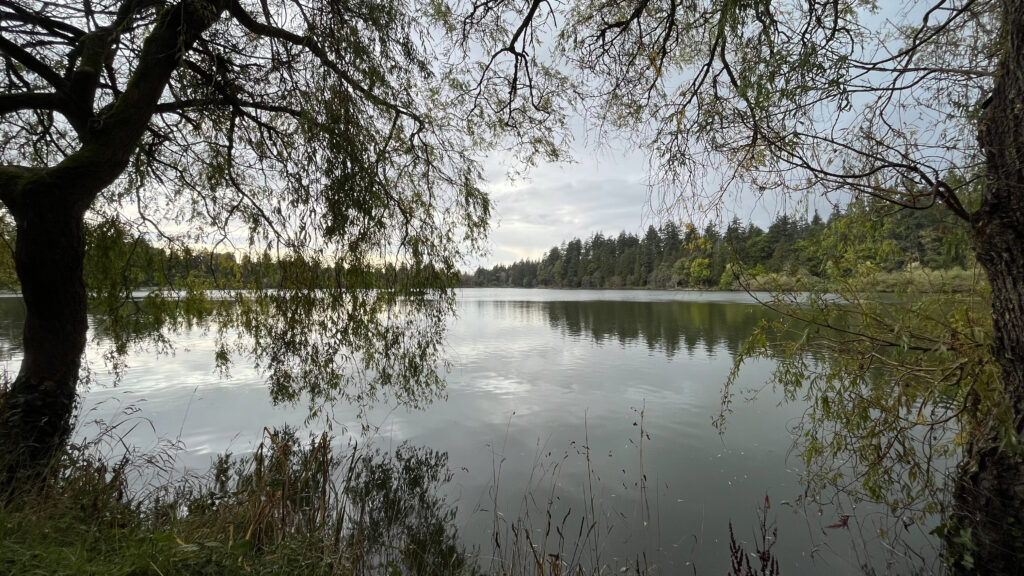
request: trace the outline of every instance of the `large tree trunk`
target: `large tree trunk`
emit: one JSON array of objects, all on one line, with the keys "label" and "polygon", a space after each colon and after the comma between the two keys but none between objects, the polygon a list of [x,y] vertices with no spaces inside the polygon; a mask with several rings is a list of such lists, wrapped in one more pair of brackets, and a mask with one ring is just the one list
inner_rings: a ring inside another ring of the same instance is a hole
[{"label": "large tree trunk", "polygon": [[76,402],[76,386],[87,333],[87,297],[83,277],[84,248],[83,209],[66,207],[66,202],[41,202],[14,211],[17,228],[15,262],[27,311],[23,337],[24,356],[19,373],[8,391],[0,400],[0,496],[38,478],[69,437],[71,419]]},{"label": "large tree trunk", "polygon": [[[149,124],[169,80],[190,48],[232,3],[228,0],[200,0],[175,3],[161,11],[142,47],[135,66],[123,92],[97,116],[92,113],[92,101],[76,102],[77,107],[89,111],[77,120],[89,129],[82,134],[82,147],[53,167],[0,166],[0,199],[16,219],[18,233],[15,260],[27,311],[24,333],[24,360],[16,380],[0,400],[0,500],[9,489],[36,478],[68,438],[76,396],[76,386],[87,330],[86,310],[87,300],[83,277],[84,248],[83,215],[98,193],[116,180],[124,172],[140,139]],[[118,29],[105,37],[107,42],[116,43]],[[138,11],[144,7],[128,2],[122,8]]]},{"label": "large tree trunk", "polygon": [[1005,391],[1011,404],[1016,438],[985,437],[973,439],[956,492],[953,531],[949,536],[951,555],[960,573],[1024,574],[1024,445],[1024,351],[1024,3],[1019,0],[1002,0],[1006,43],[992,98],[979,127],[979,143],[986,156],[987,182],[981,206],[974,219],[976,257],[986,272],[992,289],[994,356],[1000,367]]}]

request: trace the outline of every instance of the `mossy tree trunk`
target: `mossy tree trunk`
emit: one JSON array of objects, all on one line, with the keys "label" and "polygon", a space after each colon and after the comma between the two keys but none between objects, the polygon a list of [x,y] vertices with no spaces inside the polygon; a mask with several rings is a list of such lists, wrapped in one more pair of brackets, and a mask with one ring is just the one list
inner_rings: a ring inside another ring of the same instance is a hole
[{"label": "mossy tree trunk", "polygon": [[40,191],[32,196],[38,199],[14,211],[17,230],[15,262],[26,309],[23,342],[24,355],[18,375],[0,402],[0,445],[5,447],[0,470],[1,488],[8,488],[29,482],[42,471],[69,436],[80,366],[87,335],[87,296],[83,276],[85,244],[83,224],[84,209],[62,201],[57,193]]},{"label": "mossy tree trunk", "polygon": [[1011,406],[1016,443],[1005,437],[984,437],[973,439],[956,492],[953,532],[948,535],[955,567],[959,573],[1024,574],[1024,446],[1024,341],[1024,3],[1019,0],[1002,0],[1006,42],[992,97],[979,126],[979,143],[986,156],[987,180],[982,205],[973,218],[976,257],[986,272],[992,291],[993,351],[1000,368],[1004,389]]},{"label": "mossy tree trunk", "polygon": [[121,26],[150,7],[152,3],[124,0],[115,19],[122,24],[101,28],[82,36],[75,47],[82,53],[66,78],[17,46],[6,48],[54,86],[50,98],[77,133],[80,146],[55,165],[45,167],[13,165],[0,166],[0,199],[16,220],[17,232],[15,263],[27,311],[23,337],[25,354],[17,378],[0,398],[0,497],[36,481],[68,438],[75,404],[77,382],[87,335],[87,295],[83,277],[84,243],[83,217],[98,195],[124,173],[151,121],[170,80],[184,56],[229,6],[229,0],[186,0],[161,9],[138,54],[138,60],[123,90],[113,101],[96,110],[95,95],[100,85],[100,70],[118,48]]}]

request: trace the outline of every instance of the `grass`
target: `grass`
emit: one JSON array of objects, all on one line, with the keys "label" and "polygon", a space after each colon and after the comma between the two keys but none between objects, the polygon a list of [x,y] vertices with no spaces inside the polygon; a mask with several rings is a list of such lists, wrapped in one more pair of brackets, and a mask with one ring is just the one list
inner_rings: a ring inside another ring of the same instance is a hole
[{"label": "grass", "polygon": [[[562,505],[557,494],[562,466],[569,457],[569,452],[551,459],[553,452],[538,444],[530,474],[519,508],[506,516],[499,513],[499,491],[505,449],[494,454],[492,487],[493,541],[488,571],[493,574],[549,576],[603,574],[644,575],[652,572],[643,553],[629,560],[606,558],[605,539],[612,536],[613,520],[598,502],[595,487],[600,485],[600,479],[595,469],[590,446],[589,429],[585,421],[583,443],[571,442],[572,450],[585,461],[587,479],[577,489],[581,491],[583,505],[575,511]],[[641,497],[646,505],[646,477],[643,473],[643,439],[648,436],[643,424],[643,409],[633,409],[637,416],[641,482]]]},{"label": "grass", "polygon": [[[520,516],[505,518],[496,511],[501,462],[496,462],[493,548],[483,561],[479,552],[462,547],[455,524],[456,509],[438,490],[452,478],[445,454],[403,443],[391,454],[352,445],[340,451],[326,435],[301,443],[292,429],[267,431],[254,454],[239,458],[224,454],[202,475],[176,473],[170,446],[161,453],[104,456],[117,441],[70,446],[51,468],[46,481],[0,500],[0,574],[37,575],[254,575],[293,574],[333,576],[383,575],[474,576],[479,574],[545,576],[650,573],[642,557],[625,567],[602,558],[606,518],[595,501],[593,483],[586,488],[589,503],[584,511],[552,517],[555,498],[544,498],[545,487],[533,484],[541,509],[531,509],[534,495],[526,494]],[[587,459],[590,482],[597,481],[585,443],[581,453]],[[535,472],[552,480],[552,491],[557,469]],[[640,411],[640,444],[645,435]]]},{"label": "grass", "polygon": [[[984,283],[983,273],[978,270],[967,270],[960,268],[953,268],[945,270],[933,270],[917,266],[913,266],[906,269],[888,272],[876,271],[852,279],[859,289],[884,293],[948,293],[971,292],[977,289],[980,283]],[[730,285],[729,289],[747,289],[757,291],[795,292],[822,290],[829,290],[831,285],[825,280],[802,271],[792,274],[765,273],[755,276],[748,276]]]},{"label": "grass", "polygon": [[455,511],[433,489],[448,477],[446,456],[403,445],[392,455],[352,448],[344,462],[337,458],[325,436],[303,446],[290,430],[267,432],[256,454],[243,458],[221,457],[207,474],[154,484],[149,490],[132,485],[161,467],[154,459],[126,457],[111,467],[85,447],[73,447],[64,454],[44,484],[10,497],[0,508],[0,574],[223,575],[302,574],[325,575],[400,574],[451,575],[475,574],[473,559],[460,548],[452,521]]},{"label": "grass", "polygon": [[[574,448],[587,465],[582,507],[567,509],[556,494],[563,457],[540,445],[519,510],[513,505],[498,513],[504,448],[494,451],[492,488],[493,542],[487,553],[463,548],[455,524],[456,509],[438,490],[452,479],[446,454],[405,444],[388,453],[352,445],[339,449],[325,434],[301,443],[293,430],[266,430],[257,451],[244,457],[220,456],[203,475],[182,475],[175,470],[171,447],[157,453],[100,456],[110,451],[94,444],[69,446],[43,483],[0,501],[0,574],[34,575],[195,576],[209,575],[442,576],[595,576],[604,574],[641,575],[666,573],[641,553],[633,558],[616,558],[608,550],[609,539],[623,535],[611,529],[619,519],[602,508],[600,481],[592,461],[589,434]],[[731,557],[731,576],[778,576],[780,564],[772,551],[777,535],[766,498],[757,513],[758,527],[753,542],[737,541],[731,527],[721,555]],[[642,501],[635,513],[644,525],[656,523],[647,500],[647,481],[643,466],[647,434],[643,407],[636,410],[636,436],[630,440],[638,452],[640,469],[635,479]]]},{"label": "grass", "polygon": [[[642,556],[625,566],[604,557],[610,519],[595,498],[595,483],[600,481],[593,470],[587,440],[578,448],[588,467],[585,509],[564,513],[556,510],[555,488],[560,464],[551,469],[537,462],[521,509],[506,516],[497,511],[502,457],[495,462],[492,548],[485,554],[462,547],[455,525],[456,508],[442,496],[440,488],[452,479],[446,454],[404,444],[390,453],[351,445],[341,450],[325,435],[301,443],[292,429],[266,431],[255,453],[241,458],[223,454],[204,475],[183,475],[175,469],[173,444],[155,453],[134,453],[118,440],[116,426],[101,434],[101,440],[70,446],[51,468],[45,482],[0,500],[0,574],[37,575],[243,575],[302,574],[332,576],[392,575],[471,576],[479,574],[544,576],[653,573]],[[643,411],[638,410],[638,444],[642,459],[644,438]]]},{"label": "grass", "polygon": [[[545,464],[538,453],[521,509],[498,513],[503,451],[495,453],[492,493],[493,543],[487,554],[462,547],[455,525],[456,510],[439,489],[452,479],[446,454],[404,443],[391,453],[351,445],[340,450],[326,434],[302,442],[292,429],[266,430],[257,451],[244,457],[220,456],[206,473],[183,475],[175,470],[172,444],[155,453],[135,453],[117,440],[116,426],[86,445],[71,445],[51,468],[46,482],[0,500],[0,574],[37,575],[254,575],[293,574],[335,576],[391,575],[460,576],[588,576],[602,574],[640,575],[661,573],[643,554],[631,559],[611,559],[606,548],[614,520],[594,496],[600,482],[592,463],[588,436],[575,448],[587,464],[583,509],[563,509],[555,492],[563,458]],[[642,407],[636,411],[636,447],[641,461],[637,487],[642,496],[644,526],[651,519],[643,462],[645,441],[649,439]],[[767,509],[760,511],[762,537],[756,552],[767,554],[776,535],[766,536]],[[735,558],[747,555],[734,540],[730,551]]]}]

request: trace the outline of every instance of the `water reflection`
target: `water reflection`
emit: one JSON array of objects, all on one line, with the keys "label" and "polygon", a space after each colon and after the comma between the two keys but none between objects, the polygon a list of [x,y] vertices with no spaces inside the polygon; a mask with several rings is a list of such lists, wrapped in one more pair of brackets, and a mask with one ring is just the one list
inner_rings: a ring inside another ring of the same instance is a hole
[{"label": "water reflection", "polygon": [[[143,484],[131,481],[137,473],[146,474],[161,466],[144,453],[113,460],[110,468],[75,451],[64,476],[72,491],[82,479],[95,482],[105,488],[89,490],[90,508],[104,518],[123,508],[146,519],[144,532],[151,529],[159,542],[174,538],[170,555],[154,548],[149,564],[155,573],[220,574],[250,572],[232,567],[257,565],[259,573],[421,576],[474,576],[473,556],[462,547],[454,520],[456,511],[442,491],[452,477],[446,454],[405,443],[390,451],[354,444],[337,446],[326,433],[303,440],[293,427],[267,430],[254,454],[218,456],[209,473],[165,478]],[[61,492],[57,504],[76,509],[81,492]]]},{"label": "water reflection", "polygon": [[[744,303],[715,301],[571,300],[542,301],[532,300],[480,300],[468,299],[459,305],[463,313],[470,312],[475,316],[486,314],[500,322],[529,325],[545,322],[553,329],[574,339],[587,338],[599,344],[614,343],[625,346],[641,342],[651,351],[663,352],[670,359],[683,350],[691,356],[699,349],[705,354],[713,356],[718,348],[732,356],[758,323],[773,316],[763,307],[747,304],[747,299],[740,298]],[[24,304],[19,296],[0,296],[0,359],[11,360],[21,353],[21,334],[25,317]],[[170,328],[172,335],[181,336],[207,329],[211,314],[196,315],[194,309],[186,322],[168,322],[166,318],[159,325],[145,329],[146,334],[134,334],[136,340],[156,334],[163,328]],[[91,337],[101,346],[110,344],[111,334],[102,317],[90,315]]]},{"label": "water reflection", "polygon": [[0,360],[9,360],[22,353],[22,331],[26,315],[24,304],[21,298],[16,296],[0,296]]},{"label": "water reflection", "polygon": [[[419,412],[379,404],[360,412],[346,404],[336,406],[326,422],[305,423],[305,406],[272,408],[262,376],[242,360],[233,364],[229,381],[219,377],[214,360],[216,344],[201,326],[184,327],[171,338],[178,351],[172,357],[145,350],[132,352],[122,387],[109,389],[102,358],[103,342],[92,341],[88,354],[94,368],[93,386],[83,399],[83,411],[104,415],[110,405],[140,405],[147,424],[138,431],[181,441],[186,448],[178,462],[205,470],[216,452],[254,452],[263,426],[306,423],[310,431],[328,425],[353,437],[365,422],[375,435],[361,440],[391,447],[409,441],[447,455],[453,472],[445,493],[460,504],[455,520],[464,544],[488,553],[496,539],[510,545],[514,525],[522,543],[557,542],[556,525],[566,534],[559,550],[576,549],[568,528],[596,525],[601,539],[587,541],[589,560],[612,565],[641,557],[664,573],[725,573],[729,567],[728,523],[731,519],[741,540],[749,535],[757,506],[770,494],[779,523],[778,557],[784,574],[859,574],[871,559],[849,530],[827,529],[852,512],[850,526],[871,535],[870,509],[849,510],[803,500],[798,478],[801,461],[787,457],[794,440],[789,431],[807,407],[799,402],[784,404],[780,393],[765,389],[751,402],[736,401],[727,436],[719,437],[710,420],[719,412],[722,385],[732,367],[733,355],[768,312],[746,297],[682,293],[465,290],[446,343],[453,370],[447,375],[447,399]],[[756,361],[741,373],[738,390],[761,387],[773,365]],[[16,306],[0,309],[0,341],[8,330],[21,340]],[[548,514],[557,521],[545,537]]]},{"label": "water reflection", "polygon": [[587,301],[542,302],[542,307],[551,327],[576,338],[586,337],[599,344],[614,342],[624,346],[641,341],[649,351],[662,351],[669,360],[682,350],[691,357],[699,349],[709,356],[714,355],[717,348],[723,348],[730,355],[735,354],[745,339],[759,322],[769,317],[769,311],[761,307],[722,303],[697,302]]},{"label": "water reflection", "polygon": [[471,576],[470,561],[460,542],[455,524],[456,509],[449,504],[441,490],[454,477],[448,466],[448,455],[429,448],[402,443],[391,455],[378,449],[355,458],[346,478],[342,492],[347,499],[347,515],[348,531],[343,542],[348,549],[364,551],[354,561],[356,573],[363,574],[396,573],[399,566],[403,574],[430,576],[452,575]]}]

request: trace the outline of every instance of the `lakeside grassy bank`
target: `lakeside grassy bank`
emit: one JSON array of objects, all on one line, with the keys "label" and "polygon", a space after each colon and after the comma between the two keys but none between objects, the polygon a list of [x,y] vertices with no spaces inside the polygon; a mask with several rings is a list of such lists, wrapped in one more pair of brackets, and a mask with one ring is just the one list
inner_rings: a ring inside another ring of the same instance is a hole
[{"label": "lakeside grassy bank", "polygon": [[474,557],[460,548],[452,520],[456,511],[435,490],[448,479],[447,456],[426,449],[402,445],[392,455],[353,447],[346,454],[332,448],[326,435],[304,444],[288,429],[267,433],[254,455],[239,458],[223,455],[202,475],[179,475],[167,454],[132,454],[111,460],[99,457],[90,446],[71,446],[50,471],[46,482],[0,499],[0,574],[88,575],[253,575],[276,574],[332,575],[381,574],[478,575]]},{"label": "lakeside grassy bank", "polygon": [[894,271],[873,271],[839,281],[825,279],[805,273],[791,274],[768,273],[738,277],[732,276],[719,284],[699,287],[689,286],[579,286],[575,287],[555,286],[512,286],[496,284],[483,285],[463,284],[461,288],[506,288],[572,290],[661,290],[691,292],[704,291],[726,292],[731,291],[775,291],[780,292],[811,291],[826,292],[839,290],[851,283],[856,283],[858,290],[882,293],[961,293],[973,291],[986,283],[983,273],[978,269],[955,268],[936,270],[920,267]]},{"label": "lakeside grassy bank", "polygon": [[[445,454],[404,443],[391,453],[352,445],[339,450],[325,434],[302,443],[291,429],[267,431],[255,454],[243,457],[221,456],[201,475],[176,473],[170,453],[101,457],[95,445],[72,445],[51,469],[45,481],[20,492],[0,496],[0,574],[37,575],[199,576],[214,575],[305,575],[544,576],[618,574],[635,576],[661,573],[642,556],[630,560],[594,561],[600,555],[595,538],[582,547],[566,545],[561,529],[548,513],[547,532],[555,522],[561,547],[551,548],[546,536],[540,544],[529,535],[542,529],[529,517],[495,519],[494,546],[485,553],[462,546],[455,524],[456,507],[440,494],[452,477]],[[730,525],[728,537],[723,533],[722,558],[731,558],[730,576],[749,576],[780,573],[772,548],[778,536],[766,505],[757,509],[754,541],[737,540]]]}]

